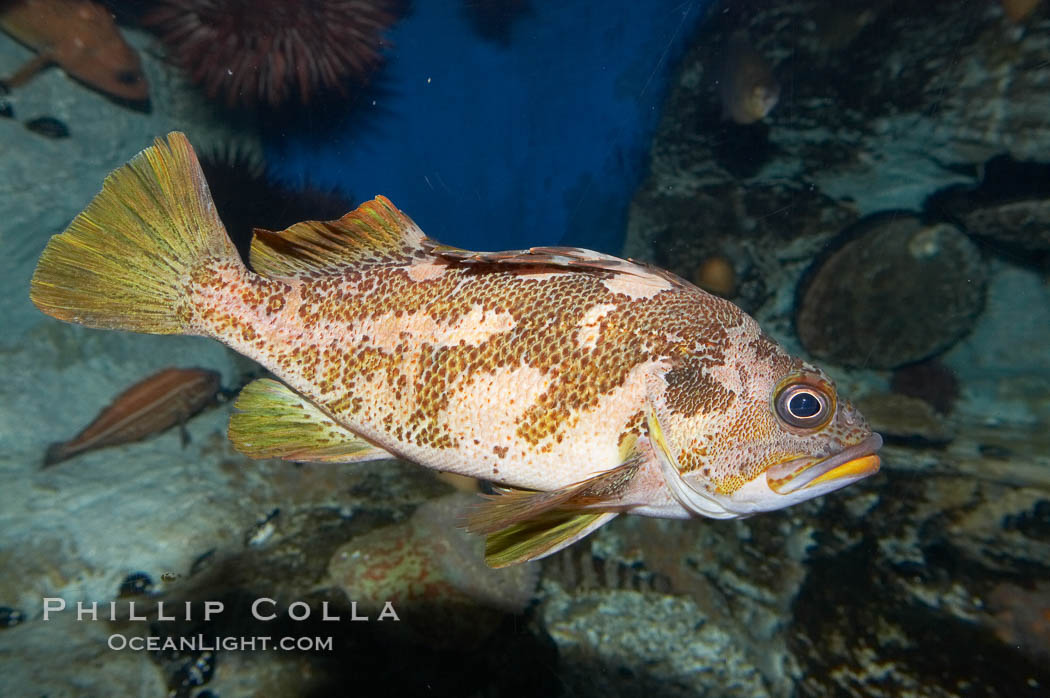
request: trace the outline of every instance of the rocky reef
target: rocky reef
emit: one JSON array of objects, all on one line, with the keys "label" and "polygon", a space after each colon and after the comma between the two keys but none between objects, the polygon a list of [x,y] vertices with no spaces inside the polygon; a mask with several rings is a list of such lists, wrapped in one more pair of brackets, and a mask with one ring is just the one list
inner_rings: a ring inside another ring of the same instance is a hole
[{"label": "rocky reef", "polygon": [[[1050,13],[1044,4],[1018,24],[995,2],[853,2],[757,1],[716,4],[686,57],[653,146],[650,177],[633,201],[625,254],[665,265],[689,279],[710,258],[729,258],[738,281],[730,298],[750,311],[777,339],[827,368],[887,440],[881,475],[811,505],[728,525],[693,524],[680,549],[649,554],[681,560],[692,576],[672,587],[697,599],[701,616],[732,607],[720,624],[734,634],[772,695],[1036,695],[1047,690],[1046,580],[1050,572],[1046,519],[1050,506],[1050,298],[1045,251],[1048,125]],[[741,31],[772,64],[782,88],[779,103],[764,120],[744,127],[721,118],[718,105],[719,53],[727,37]],[[699,559],[734,552],[698,578]],[[721,594],[697,593],[715,583]]]}]

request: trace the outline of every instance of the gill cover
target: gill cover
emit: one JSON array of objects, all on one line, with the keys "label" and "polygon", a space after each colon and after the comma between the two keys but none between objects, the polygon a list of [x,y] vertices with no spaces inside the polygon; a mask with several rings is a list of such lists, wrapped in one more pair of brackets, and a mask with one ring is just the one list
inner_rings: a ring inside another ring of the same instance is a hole
[{"label": "gill cover", "polygon": [[676,499],[685,509],[696,514],[715,519],[725,519],[739,517],[743,512],[736,512],[727,507],[725,502],[711,494],[693,486],[683,477],[675,454],[674,445],[662,427],[658,412],[659,398],[667,384],[662,377],[654,373],[649,376],[647,388],[649,405],[646,414],[648,434],[661,469],[665,482]]}]

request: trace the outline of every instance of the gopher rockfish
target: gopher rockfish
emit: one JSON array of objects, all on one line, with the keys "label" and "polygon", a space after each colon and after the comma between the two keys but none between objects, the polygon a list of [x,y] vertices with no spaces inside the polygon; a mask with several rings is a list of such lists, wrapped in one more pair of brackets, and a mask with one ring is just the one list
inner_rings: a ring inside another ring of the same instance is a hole
[{"label": "gopher rockfish", "polygon": [[487,535],[486,560],[495,567],[543,557],[582,538],[622,512],[673,518],[732,518],[780,508],[830,492],[877,472],[881,440],[821,370],[788,354],[739,308],[657,268],[582,249],[553,247],[477,254],[432,241],[386,198],[378,197],[333,222],[306,221],[279,232],[256,230],[247,269],[224,231],[192,147],[182,133],[172,133],[111,174],[94,200],[43,252],[31,283],[31,299],[45,314],[92,327],[211,336],[263,365],[284,382],[261,378],[244,387],[228,428],[234,446],[251,457],[330,462],[353,462],[397,456],[434,469],[493,481],[503,486],[473,513],[467,527]]}]

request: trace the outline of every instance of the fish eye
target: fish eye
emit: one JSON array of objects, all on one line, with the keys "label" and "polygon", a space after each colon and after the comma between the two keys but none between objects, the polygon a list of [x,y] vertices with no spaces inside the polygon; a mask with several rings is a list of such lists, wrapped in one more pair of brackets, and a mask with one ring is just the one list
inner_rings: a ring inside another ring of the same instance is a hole
[{"label": "fish eye", "polygon": [[796,392],[790,399],[788,403],[788,409],[792,415],[798,418],[810,418],[816,415],[819,411],[821,407],[819,399],[811,393],[807,392]]},{"label": "fish eye", "polygon": [[119,71],[116,76],[117,81],[126,85],[133,85],[139,82],[140,77],[138,72],[133,71]]},{"label": "fish eye", "polygon": [[817,428],[824,425],[829,419],[833,403],[828,393],[820,387],[806,382],[795,382],[782,387],[777,394],[774,402],[777,415],[782,421],[791,426],[806,429]]}]

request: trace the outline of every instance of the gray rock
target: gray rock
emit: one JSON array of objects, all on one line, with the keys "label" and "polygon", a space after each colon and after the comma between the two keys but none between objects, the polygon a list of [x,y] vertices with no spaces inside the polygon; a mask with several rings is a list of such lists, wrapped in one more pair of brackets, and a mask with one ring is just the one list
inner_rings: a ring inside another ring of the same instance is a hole
[{"label": "gray rock", "polygon": [[[772,695],[927,696],[1035,694],[1046,689],[1047,626],[1020,627],[1019,618],[1042,618],[1050,570],[1050,415],[1048,291],[1044,272],[1030,268],[1041,224],[1043,193],[1024,192],[1000,178],[1004,193],[949,210],[931,206],[923,220],[907,217],[897,240],[870,246],[866,259],[838,278],[835,293],[804,321],[814,327],[840,328],[841,346],[824,340],[826,366],[845,396],[887,392],[890,367],[937,353],[959,382],[958,397],[942,404],[950,419],[928,410],[881,423],[905,439],[883,447],[883,473],[814,502],[738,522],[684,522],[692,538],[675,537],[673,523],[639,540],[629,519],[596,537],[599,568],[665,574],[670,591],[693,600],[699,613],[728,634],[762,672]],[[998,3],[783,0],[715,3],[682,66],[653,145],[650,176],[633,199],[625,254],[667,265],[688,279],[701,259],[726,256],[739,276],[735,300],[794,352],[820,354],[820,348],[799,346],[793,322],[805,272],[840,231],[869,215],[888,210],[921,211],[933,193],[952,186],[971,193],[992,157],[1005,153],[1020,161],[1045,158],[1050,149],[1050,26],[1045,2],[1022,27],[1006,20]],[[742,28],[783,86],[778,106],[761,123],[744,128],[720,120],[716,83],[725,37]],[[985,252],[991,239],[1021,251],[982,259],[969,235]],[[932,255],[944,276],[930,276],[920,265]],[[756,658],[777,657],[774,669]],[[657,593],[649,582],[636,593]]]},{"label": "gray rock", "polygon": [[564,672],[562,677],[574,695],[665,696],[769,696],[760,671],[753,665],[728,629],[708,622],[704,615],[691,600],[667,596],[652,596],[630,591],[593,591],[576,595],[554,594],[545,601],[540,611],[546,628],[559,647]]},{"label": "gray rock", "polygon": [[857,406],[874,430],[886,438],[924,441],[932,444],[945,443],[952,440],[955,434],[952,425],[939,415],[930,404],[921,399],[893,393],[879,393],[866,396],[857,401]]}]

